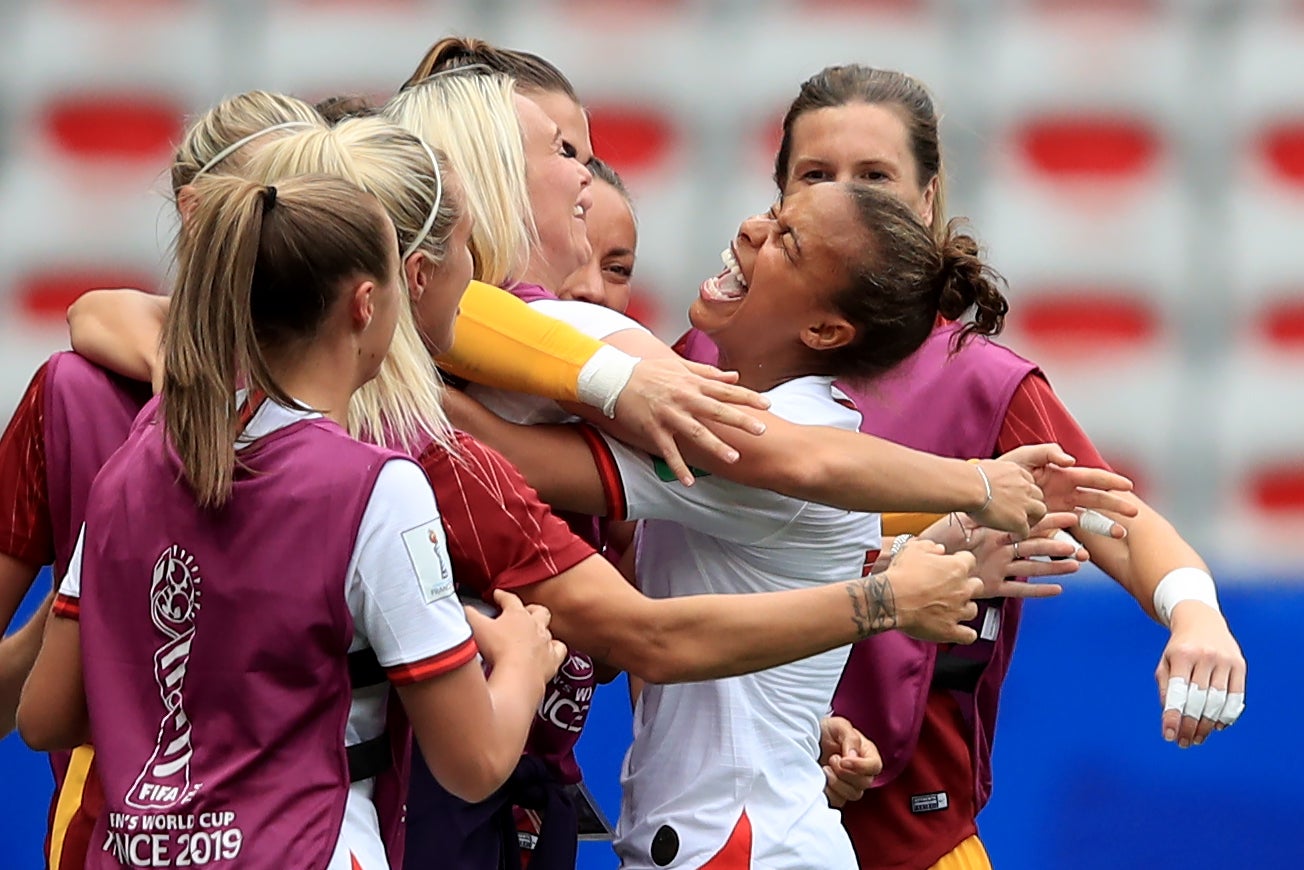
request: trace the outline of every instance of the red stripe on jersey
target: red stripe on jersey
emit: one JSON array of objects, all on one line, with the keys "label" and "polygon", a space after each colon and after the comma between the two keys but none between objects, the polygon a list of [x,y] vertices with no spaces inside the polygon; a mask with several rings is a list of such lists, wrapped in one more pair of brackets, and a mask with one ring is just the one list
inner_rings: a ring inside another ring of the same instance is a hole
[{"label": "red stripe on jersey", "polygon": [[605,440],[592,426],[580,425],[579,430],[591,451],[603,486],[607,509],[607,519],[611,521],[623,521],[628,519],[628,507],[623,483],[616,460]]},{"label": "red stripe on jersey", "polygon": [[751,854],[752,834],[750,820],[744,810],[724,846],[707,863],[703,864],[701,870],[751,870]]},{"label": "red stripe on jersey", "polygon": [[351,866],[351,870],[363,870],[362,866],[357,859],[356,856],[350,853]]},{"label": "red stripe on jersey", "polygon": [[44,438],[44,411],[47,365],[43,364],[33,376],[0,440],[0,552],[32,567],[54,562],[54,541],[50,518]]},{"label": "red stripe on jersey", "polygon": [[473,638],[469,638],[455,647],[433,656],[416,662],[404,664],[385,669],[391,683],[397,686],[408,685],[435,677],[453,670],[474,659],[479,650]]},{"label": "red stripe on jersey", "polygon": [[875,549],[873,550],[867,550],[862,568],[862,577],[868,577],[872,572],[874,566],[881,554],[881,550]]},{"label": "red stripe on jersey", "polygon": [[79,620],[80,614],[80,602],[78,598],[60,593],[56,595],[53,607],[54,615],[64,618],[75,620]]},{"label": "red stripe on jersey", "polygon": [[239,410],[238,423],[239,430],[243,431],[261,407],[267,396],[265,392],[261,390],[253,390],[247,395],[245,403]]}]

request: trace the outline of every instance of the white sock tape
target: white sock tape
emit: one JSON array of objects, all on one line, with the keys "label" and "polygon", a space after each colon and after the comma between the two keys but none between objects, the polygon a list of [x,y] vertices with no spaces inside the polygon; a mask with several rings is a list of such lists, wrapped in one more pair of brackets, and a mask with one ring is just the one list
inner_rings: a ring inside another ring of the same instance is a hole
[{"label": "white sock tape", "polygon": [[1181,567],[1167,573],[1157,586],[1154,593],[1153,602],[1157,615],[1163,625],[1169,626],[1173,608],[1181,602],[1191,600],[1200,601],[1220,613],[1214,582],[1209,573],[1194,567]]},{"label": "white sock tape", "polygon": [[1171,677],[1165,692],[1165,712],[1172,710],[1182,711],[1186,706],[1188,694],[1187,681],[1181,677]]},{"label": "white sock tape", "polygon": [[608,418],[614,418],[617,399],[628,384],[640,359],[609,345],[603,345],[582,367],[578,377],[577,392],[580,402],[598,409]]},{"label": "white sock tape", "polygon": [[1228,726],[1234,724],[1244,711],[1245,707],[1245,692],[1229,692],[1226,701],[1218,718],[1219,722]]}]

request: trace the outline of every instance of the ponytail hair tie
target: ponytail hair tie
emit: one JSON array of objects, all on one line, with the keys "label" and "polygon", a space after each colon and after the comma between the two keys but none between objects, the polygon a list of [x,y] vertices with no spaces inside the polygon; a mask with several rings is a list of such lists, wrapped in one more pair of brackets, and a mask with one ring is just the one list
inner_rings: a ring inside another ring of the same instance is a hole
[{"label": "ponytail hair tie", "polygon": [[263,192],[264,204],[264,210],[269,211],[275,206],[277,198],[277,191],[276,186],[268,185]]}]

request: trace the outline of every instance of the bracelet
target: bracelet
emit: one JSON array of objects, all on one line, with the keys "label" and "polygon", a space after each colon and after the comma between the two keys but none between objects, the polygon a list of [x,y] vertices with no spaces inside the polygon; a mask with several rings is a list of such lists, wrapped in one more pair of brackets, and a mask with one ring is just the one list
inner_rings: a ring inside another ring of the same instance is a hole
[{"label": "bracelet", "polygon": [[577,383],[577,397],[585,404],[598,409],[609,419],[614,419],[617,399],[632,377],[640,358],[627,354],[612,346],[604,345],[582,366]]},{"label": "bracelet", "polygon": [[1193,567],[1181,567],[1171,571],[1163,577],[1154,592],[1153,601],[1158,620],[1165,626],[1169,626],[1173,609],[1178,604],[1184,601],[1193,600],[1206,604],[1216,612],[1221,613],[1217,600],[1216,589],[1213,579],[1206,571]]},{"label": "bracelet", "polygon": [[989,477],[977,460],[969,460],[978,472],[981,478],[985,488],[985,500],[982,506],[978,509],[968,513],[981,513],[987,510],[991,506],[994,496]]},{"label": "bracelet", "polygon": [[898,554],[910,540],[915,537],[913,534],[902,534],[895,537],[888,551],[889,558],[895,558]]}]

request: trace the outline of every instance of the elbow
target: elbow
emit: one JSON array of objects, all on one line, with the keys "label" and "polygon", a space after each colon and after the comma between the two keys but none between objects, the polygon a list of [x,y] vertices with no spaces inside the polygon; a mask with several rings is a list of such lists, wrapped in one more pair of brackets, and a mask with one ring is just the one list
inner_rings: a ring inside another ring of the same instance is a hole
[{"label": "elbow", "polygon": [[19,734],[25,744],[31,749],[38,752],[51,752],[63,749],[71,749],[76,745],[64,731],[59,724],[49,717],[45,717],[32,710],[30,704],[20,704],[16,713],[15,722]]},{"label": "elbow", "polygon": [[611,650],[625,650],[625,656],[612,656],[620,668],[650,684],[667,684],[701,679],[702,662],[697,661],[686,640],[676,640],[678,633],[668,625],[666,618],[653,618],[647,625],[638,626],[631,636],[612,642]]},{"label": "elbow", "polygon": [[439,784],[452,795],[468,803],[479,803],[488,799],[504,785],[514,771],[520,754],[509,756],[505,753],[487,750],[480,752],[464,751],[454,765],[450,765],[445,769],[440,769],[431,763],[431,759],[427,758],[426,762]]}]

